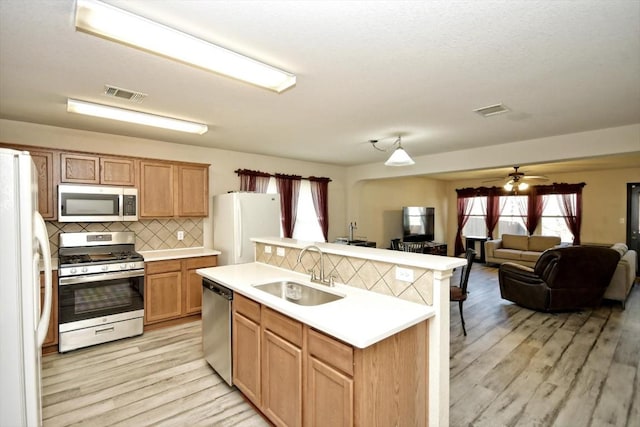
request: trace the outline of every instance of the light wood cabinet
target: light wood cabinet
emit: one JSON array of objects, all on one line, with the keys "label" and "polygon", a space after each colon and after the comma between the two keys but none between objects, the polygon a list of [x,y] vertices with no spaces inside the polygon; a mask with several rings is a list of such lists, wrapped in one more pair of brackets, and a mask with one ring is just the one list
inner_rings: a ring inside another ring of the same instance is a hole
[{"label": "light wood cabinet", "polygon": [[[427,371],[428,365],[427,320],[363,349],[354,347],[235,293],[233,336],[234,382],[240,391],[247,396],[276,426],[344,426],[403,425],[424,426],[428,424],[427,406],[428,390]],[[260,361],[256,361],[256,354],[261,354]],[[262,333],[257,336],[258,327]]]},{"label": "light wood cabinet", "polygon": [[233,302],[233,331],[232,335],[233,359],[233,383],[255,406],[261,407],[261,360],[259,356],[261,353],[260,306],[261,305],[236,293]]},{"label": "light wood cabinet", "polygon": [[60,155],[61,161],[61,182],[68,183],[99,184],[100,180],[99,167],[100,165],[98,156],[85,155],[77,153],[63,153]]},{"label": "light wood cabinet", "polygon": [[302,350],[302,324],[270,309],[263,307],[262,312],[262,409],[266,416],[277,425],[286,426],[302,426],[302,363],[303,359]]},{"label": "light wood cabinet", "polygon": [[176,215],[180,217],[204,217],[208,216],[208,167],[196,165],[192,166],[180,165],[177,166],[178,200]]},{"label": "light wood cabinet", "polygon": [[186,165],[161,162],[140,161],[140,218],[175,217],[204,217],[208,215],[208,165]]},{"label": "light wood cabinet", "polygon": [[309,328],[308,335],[307,384],[305,395],[305,425],[314,427],[331,426],[353,426],[353,348],[337,340]]},{"label": "light wood cabinet", "polygon": [[145,263],[145,289],[144,302],[145,308],[144,321],[145,325],[157,323],[201,313],[202,289],[202,279],[195,271],[200,268],[212,267],[217,265],[217,256],[204,256],[174,260],[153,261]]},{"label": "light wood cabinet", "polygon": [[217,264],[217,256],[203,256],[205,257],[190,258],[183,261],[183,267],[185,270],[185,279],[186,283],[185,288],[185,301],[184,314],[196,314],[201,312],[202,302],[202,277],[196,273],[196,270],[200,268],[215,267]]},{"label": "light wood cabinet", "polygon": [[162,261],[150,262],[145,264],[145,279],[144,312],[145,324],[177,318],[182,314],[182,279],[181,262],[178,260]]},{"label": "light wood cabinet", "polygon": [[131,158],[122,158],[83,154],[81,153],[63,153],[60,155],[61,167],[61,182],[68,183],[114,185],[131,186],[135,186],[135,160]]},{"label": "light wood cabinet", "polygon": [[[57,270],[52,270],[52,300],[51,313],[48,330],[45,340],[43,343],[42,348],[43,354],[51,351],[55,351],[55,348],[51,349],[58,344],[58,283]],[[40,303],[42,308],[44,301],[44,273],[40,273],[40,280],[41,285],[40,290]]]},{"label": "light wood cabinet", "polygon": [[110,185],[135,186],[136,182],[136,166],[137,160],[134,159],[124,158],[104,157],[100,156],[100,183]]},{"label": "light wood cabinet", "polygon": [[56,155],[55,151],[35,151],[31,150],[30,153],[37,172],[38,182],[38,209],[43,218],[47,220],[53,220],[57,219],[57,183],[59,173],[57,168]]}]

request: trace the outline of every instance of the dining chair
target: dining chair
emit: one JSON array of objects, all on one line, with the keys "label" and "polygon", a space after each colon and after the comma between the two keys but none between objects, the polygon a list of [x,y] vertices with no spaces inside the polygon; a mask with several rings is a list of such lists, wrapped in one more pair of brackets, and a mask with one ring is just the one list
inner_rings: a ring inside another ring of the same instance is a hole
[{"label": "dining chair", "polygon": [[420,253],[424,253],[425,242],[407,242],[399,241],[398,246],[401,251],[412,252]]},{"label": "dining chair", "polygon": [[457,301],[459,305],[459,309],[464,336],[467,336],[463,314],[463,304],[467,297],[467,290],[470,271],[476,254],[475,250],[468,248],[466,251],[465,255],[467,262],[466,266],[464,266],[460,276],[460,282],[459,286],[451,285],[450,288],[450,301]]}]

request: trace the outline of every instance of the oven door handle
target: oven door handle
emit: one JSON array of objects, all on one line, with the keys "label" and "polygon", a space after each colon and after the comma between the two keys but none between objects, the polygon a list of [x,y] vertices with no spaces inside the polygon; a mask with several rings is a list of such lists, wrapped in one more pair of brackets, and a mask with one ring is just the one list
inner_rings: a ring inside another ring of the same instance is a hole
[{"label": "oven door handle", "polygon": [[117,272],[113,272],[98,274],[79,276],[65,277],[59,278],[59,285],[62,286],[83,283],[96,282],[108,280],[123,279],[127,278],[140,277],[144,277],[144,270],[130,270],[132,271]]}]

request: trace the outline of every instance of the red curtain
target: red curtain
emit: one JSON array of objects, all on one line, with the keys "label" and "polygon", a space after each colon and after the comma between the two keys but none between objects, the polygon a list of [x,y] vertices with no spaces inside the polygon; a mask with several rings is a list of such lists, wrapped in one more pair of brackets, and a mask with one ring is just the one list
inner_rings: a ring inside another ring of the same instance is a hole
[{"label": "red curtain", "polygon": [[295,221],[297,214],[298,199],[300,186],[301,176],[293,175],[276,174],[276,182],[279,194],[280,194],[281,212],[281,219],[284,236],[288,238],[292,237],[295,225]]},{"label": "red curtain", "polygon": [[464,246],[462,240],[462,230],[468,221],[473,205],[474,201],[474,197],[462,197],[458,194],[457,205],[457,232],[455,240],[455,256],[465,252]]},{"label": "red curtain", "polygon": [[506,202],[500,205],[500,194],[497,192],[491,191],[487,197],[486,215],[485,220],[487,228],[487,232],[489,239],[493,239],[493,232],[495,228],[498,223],[501,213],[505,206]]},{"label": "red curtain", "polygon": [[312,197],[314,206],[318,221],[322,231],[325,242],[328,241],[328,227],[329,223],[328,218],[328,184],[331,179],[323,178],[309,177]]},{"label": "red curtain", "polygon": [[245,169],[240,170],[236,170],[236,172],[240,178],[240,191],[248,191],[253,192],[266,193],[269,181],[271,175],[266,173]]},{"label": "red curtain", "polygon": [[538,194],[534,187],[528,197],[527,217],[525,219],[525,224],[527,228],[529,235],[533,235],[542,217],[543,212],[546,204],[546,199],[544,199],[543,195]]},{"label": "red curtain", "polygon": [[562,200],[561,208],[565,217],[565,220],[567,225],[574,237],[573,242],[574,245],[580,245],[581,218],[582,208],[582,194],[581,190],[573,194],[562,194],[561,200]]}]

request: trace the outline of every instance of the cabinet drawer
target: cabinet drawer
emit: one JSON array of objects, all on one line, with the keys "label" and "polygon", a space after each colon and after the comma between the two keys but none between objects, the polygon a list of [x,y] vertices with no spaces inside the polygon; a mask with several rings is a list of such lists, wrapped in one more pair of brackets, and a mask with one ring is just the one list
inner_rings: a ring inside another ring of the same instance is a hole
[{"label": "cabinet drawer", "polygon": [[190,258],[185,261],[187,269],[195,269],[199,268],[212,267],[217,265],[217,256],[201,256],[203,257]]},{"label": "cabinet drawer", "polygon": [[169,261],[160,261],[148,262],[145,264],[146,268],[146,274],[155,274],[168,272],[179,271],[181,270],[181,260],[171,260]]},{"label": "cabinet drawer", "polygon": [[253,301],[237,293],[234,294],[233,305],[234,311],[239,313],[251,320],[259,324],[260,324],[261,320],[260,309],[261,311],[260,304]]},{"label": "cabinet drawer", "polygon": [[350,346],[309,328],[308,339],[308,347],[310,355],[349,375],[353,376],[353,348]]},{"label": "cabinet drawer", "polygon": [[265,307],[263,310],[262,324],[264,325],[264,328],[274,333],[282,338],[299,347],[302,347],[302,324],[299,322],[277,312]]}]

